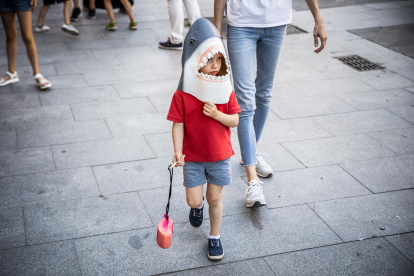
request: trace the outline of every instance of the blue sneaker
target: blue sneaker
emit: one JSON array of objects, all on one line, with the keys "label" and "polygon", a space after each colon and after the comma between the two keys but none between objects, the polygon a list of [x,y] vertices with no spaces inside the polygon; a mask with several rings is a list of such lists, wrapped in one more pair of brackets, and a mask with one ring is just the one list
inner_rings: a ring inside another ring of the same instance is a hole
[{"label": "blue sneaker", "polygon": [[[203,214],[204,204],[203,207],[200,209],[196,208],[192,208],[190,209],[189,218],[190,223],[193,227],[197,228],[201,226],[203,222]],[[203,198],[203,204],[204,202],[204,196]]]},{"label": "blue sneaker", "polygon": [[208,239],[208,258],[211,260],[221,260],[224,256],[224,251],[220,239]]}]

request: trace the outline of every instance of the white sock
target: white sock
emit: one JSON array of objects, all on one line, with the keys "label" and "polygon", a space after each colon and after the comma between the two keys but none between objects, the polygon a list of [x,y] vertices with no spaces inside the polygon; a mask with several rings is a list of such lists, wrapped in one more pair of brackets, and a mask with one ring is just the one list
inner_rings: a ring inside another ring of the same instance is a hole
[{"label": "white sock", "polygon": [[202,209],[204,205],[204,200],[202,204],[199,208],[198,206],[197,209]]},{"label": "white sock", "polygon": [[216,236],[212,236],[210,235],[209,234],[208,239],[220,239],[220,235]]}]

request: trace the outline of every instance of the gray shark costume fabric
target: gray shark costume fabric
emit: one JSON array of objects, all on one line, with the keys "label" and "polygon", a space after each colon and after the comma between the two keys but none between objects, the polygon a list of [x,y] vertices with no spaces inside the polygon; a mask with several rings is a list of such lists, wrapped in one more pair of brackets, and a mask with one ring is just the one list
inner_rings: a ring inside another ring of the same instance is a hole
[{"label": "gray shark costume fabric", "polygon": [[[226,50],[220,34],[215,26],[211,22],[204,18],[200,18],[193,23],[185,38],[184,43],[182,59],[182,72],[180,81],[177,90],[187,93],[192,95],[201,101],[208,101],[217,104],[223,104],[227,103],[232,92],[232,86],[230,76],[230,64]],[[221,53],[223,56],[221,69],[216,76],[206,75],[198,71],[207,63],[206,62],[217,53]]]}]

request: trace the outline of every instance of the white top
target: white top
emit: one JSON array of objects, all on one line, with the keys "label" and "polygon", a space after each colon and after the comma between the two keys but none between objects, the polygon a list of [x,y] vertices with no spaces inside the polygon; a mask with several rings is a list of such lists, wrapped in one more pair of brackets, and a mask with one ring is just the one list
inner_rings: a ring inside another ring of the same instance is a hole
[{"label": "white top", "polygon": [[237,27],[252,27],[261,28],[278,26],[291,23],[292,19],[292,5],[291,0],[227,0],[226,11],[227,23],[232,26]]}]

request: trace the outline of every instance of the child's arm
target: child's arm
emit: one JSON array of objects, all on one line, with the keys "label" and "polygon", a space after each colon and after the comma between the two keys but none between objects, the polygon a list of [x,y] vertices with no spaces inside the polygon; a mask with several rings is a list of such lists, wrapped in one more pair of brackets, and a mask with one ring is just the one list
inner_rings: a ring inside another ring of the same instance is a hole
[{"label": "child's arm", "polygon": [[175,163],[176,161],[178,166],[184,166],[185,163],[183,154],[182,153],[183,144],[184,130],[184,123],[181,123],[173,122],[172,133],[173,140],[174,150],[175,153],[172,162]]},{"label": "child's arm", "polygon": [[207,116],[212,118],[218,121],[224,125],[230,127],[235,127],[238,125],[239,119],[238,114],[231,114],[231,115],[223,113],[218,110],[217,109],[216,105],[207,101],[206,101],[204,106],[203,109],[203,113]]}]

